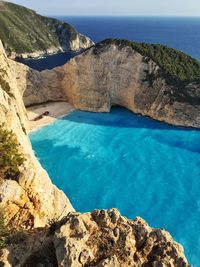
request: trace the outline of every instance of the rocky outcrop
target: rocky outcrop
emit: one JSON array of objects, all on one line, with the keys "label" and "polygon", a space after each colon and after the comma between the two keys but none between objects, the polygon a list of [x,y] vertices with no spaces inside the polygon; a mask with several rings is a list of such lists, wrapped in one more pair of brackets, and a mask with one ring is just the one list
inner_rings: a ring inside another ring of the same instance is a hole
[{"label": "rocky outcrop", "polygon": [[0,44],[0,114],[0,124],[4,123],[5,127],[14,132],[21,147],[21,151],[26,159],[25,162],[21,168],[21,174],[18,180],[0,179],[0,209],[4,211],[4,216],[6,221],[10,227],[18,228],[18,227],[27,229],[34,227],[45,226],[48,221],[56,217],[61,217],[74,209],[62,191],[58,190],[51,182],[45,170],[43,170],[33,153],[29,140],[26,134],[27,124],[26,113],[22,98],[22,94],[18,88],[17,83],[15,79],[14,74],[4,51],[1,42]]},{"label": "rocky outcrop", "polygon": [[19,64],[18,69],[25,74],[19,76],[18,83],[24,76],[24,101],[26,106],[51,100],[68,100],[76,108],[82,110],[96,112],[109,112],[112,106],[119,105],[127,108],[133,112],[175,125],[191,127],[200,127],[200,84],[196,82],[184,83],[169,81],[164,74],[162,69],[150,58],[144,56],[128,45],[121,47],[115,44],[99,44],[92,47],[80,55],[72,59],[62,67],[58,67],[50,71],[45,71],[39,72],[31,70]]},{"label": "rocky outcrop", "polygon": [[76,33],[76,37],[75,35],[74,39],[69,39],[67,34],[65,37],[65,32],[64,29],[59,38],[60,38],[61,43],[56,46],[52,46],[43,50],[37,50],[33,52],[25,52],[21,53],[13,52],[8,53],[9,58],[14,60],[17,59],[24,58],[22,59],[32,58],[36,59],[42,57],[47,57],[47,56],[63,52],[74,51],[82,51],[87,48],[92,46],[94,43],[90,38],[77,32]]},{"label": "rocky outcrop", "polygon": [[60,221],[54,224],[48,229],[35,231],[34,233],[22,233],[15,238],[12,246],[3,251],[0,259],[3,266],[12,266],[31,267],[48,266],[77,267],[81,266],[100,267],[124,267],[128,266],[139,267],[158,266],[169,267],[185,267],[189,266],[183,252],[183,248],[178,243],[174,242],[169,233],[164,230],[150,228],[146,222],[140,218],[133,220],[128,220],[120,215],[116,209],[109,210],[97,210],[90,213],[81,214],[77,213],[71,213]]}]

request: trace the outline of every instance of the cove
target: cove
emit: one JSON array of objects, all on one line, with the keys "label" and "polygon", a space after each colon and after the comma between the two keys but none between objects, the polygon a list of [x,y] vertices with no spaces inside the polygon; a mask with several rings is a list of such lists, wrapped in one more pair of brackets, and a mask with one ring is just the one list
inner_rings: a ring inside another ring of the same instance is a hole
[{"label": "cove", "polygon": [[16,60],[17,62],[22,63],[28,66],[29,67],[39,71],[43,71],[44,70],[49,69],[49,70],[59,66],[61,66],[68,62],[69,60],[78,55],[82,52],[81,51],[77,52],[67,51],[69,52],[64,52],[52,54],[50,55],[46,55],[42,57],[34,58],[25,58],[17,57]]},{"label": "cove", "polygon": [[135,115],[131,112],[121,108],[113,108],[111,113],[93,113],[77,111],[29,135],[34,150],[37,157],[50,176],[54,184],[66,193],[75,209],[81,212],[90,211],[94,209],[105,209],[115,207],[119,209],[121,213],[130,219],[140,215],[153,227],[162,227],[169,231],[175,240],[183,245],[189,262],[195,266],[200,266],[200,135],[200,131],[196,130],[173,127],[163,123],[157,122],[151,119]]}]

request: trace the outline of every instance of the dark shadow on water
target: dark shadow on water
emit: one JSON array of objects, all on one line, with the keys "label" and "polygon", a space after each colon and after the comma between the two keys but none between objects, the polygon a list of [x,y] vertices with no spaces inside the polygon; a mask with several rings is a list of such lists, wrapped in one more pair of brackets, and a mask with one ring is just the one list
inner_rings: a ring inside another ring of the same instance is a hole
[{"label": "dark shadow on water", "polygon": [[[58,120],[73,122],[77,124],[84,124],[109,127],[122,128],[126,128],[150,130],[152,131],[145,135],[149,136],[160,144],[162,144],[173,147],[190,151],[194,153],[200,153],[200,133],[199,129],[195,129],[179,127],[172,126],[168,124],[154,120],[150,118],[138,115],[124,108],[120,107],[113,107],[110,113],[95,113],[79,111],[77,110],[64,117]],[[46,127],[53,127],[50,125]],[[39,131],[42,131],[42,127]]]},{"label": "dark shadow on water", "polygon": [[200,154],[200,135],[197,135],[190,140],[179,135],[174,135],[176,136],[170,135],[170,136],[162,134],[155,134],[153,137],[153,139],[157,141],[158,143],[163,144],[181,149],[187,150],[194,153]]},{"label": "dark shadow on water", "polygon": [[125,108],[119,107],[113,107],[110,113],[96,113],[80,111],[75,111],[63,118],[61,119],[64,120],[71,121],[73,122],[87,124],[106,126],[111,127],[129,128],[154,129],[163,130],[184,131],[192,131],[197,132],[195,131],[200,131],[199,129],[187,128],[175,126],[170,125],[166,123],[157,121],[148,117],[145,117],[134,113],[130,111]]},{"label": "dark shadow on water", "polygon": [[84,124],[99,125],[108,127],[127,128],[143,129],[165,131],[170,131],[171,134],[163,132],[158,132],[156,131],[150,134],[151,138],[152,138],[159,143],[167,145],[173,147],[190,151],[194,153],[200,153],[200,138],[199,129],[195,129],[179,127],[172,126],[168,124],[157,121],[150,118],[137,115],[132,112],[120,107],[113,107],[110,113],[94,113],[88,112],[76,111],[63,118],[63,120],[71,121],[77,123]]},{"label": "dark shadow on water", "polygon": [[40,71],[48,69],[52,69],[56,67],[61,66],[68,62],[71,59],[76,56],[80,54],[82,52],[62,52],[64,53],[59,53],[46,56],[38,58],[32,59],[30,58],[26,59],[20,58],[16,58],[16,61],[24,64],[28,66],[33,69]]}]

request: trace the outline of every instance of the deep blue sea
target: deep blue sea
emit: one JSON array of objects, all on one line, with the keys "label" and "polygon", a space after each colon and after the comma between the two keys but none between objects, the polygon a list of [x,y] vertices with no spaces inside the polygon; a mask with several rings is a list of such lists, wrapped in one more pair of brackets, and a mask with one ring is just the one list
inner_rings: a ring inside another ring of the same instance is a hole
[{"label": "deep blue sea", "polygon": [[[43,166],[48,172],[53,182],[66,193],[73,205],[77,211],[90,211],[96,208],[108,208],[115,207],[119,209],[121,213],[129,218],[141,215],[152,227],[162,227],[168,230],[176,240],[184,246],[186,255],[193,266],[200,267],[200,131],[174,127],[138,116],[122,108],[113,108],[110,114],[99,114],[77,111],[54,123],[30,134],[31,141],[36,154]],[[200,18],[82,18],[71,17],[63,18],[75,26],[77,30],[89,36],[96,42],[109,37],[124,38],[136,41],[156,43],[161,43],[184,51],[200,60]]]},{"label": "deep blue sea", "polygon": [[[163,44],[173,48],[175,48],[187,53],[193,57],[200,60],[200,18],[162,17],[61,17],[53,16],[59,19],[67,22],[74,26],[78,31],[90,37],[94,42],[98,42],[107,38],[122,38],[140,42],[157,43]],[[50,56],[36,60],[27,60],[19,59],[17,60],[33,68],[38,70],[49,69],[62,65],[77,54],[69,52]]]},{"label": "deep blue sea", "polygon": [[198,59],[200,59],[200,17],[196,18],[186,17],[56,17],[62,20],[66,21],[72,25],[80,32],[88,36],[96,42],[100,41],[107,38],[123,38],[128,39],[133,41],[163,44],[173,48],[175,48],[185,52]]},{"label": "deep blue sea", "polygon": [[63,119],[30,134],[33,147],[42,165],[48,172],[54,184],[65,192],[77,211],[90,211],[97,208],[101,209],[115,207],[119,209],[121,213],[129,218],[140,216],[147,220],[152,227],[164,227],[172,234],[175,239],[183,245],[190,261],[196,266],[200,267],[200,135],[199,131],[177,128],[146,118],[135,115],[131,112],[121,108],[114,108],[110,114],[99,114],[76,111]]}]

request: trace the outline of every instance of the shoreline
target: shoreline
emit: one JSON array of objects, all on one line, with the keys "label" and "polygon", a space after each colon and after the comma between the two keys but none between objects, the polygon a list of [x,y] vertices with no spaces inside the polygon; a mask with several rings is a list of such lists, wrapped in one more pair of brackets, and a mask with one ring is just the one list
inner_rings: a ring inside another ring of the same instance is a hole
[{"label": "shoreline", "polygon": [[[30,133],[36,131],[45,126],[54,122],[58,119],[64,117],[74,111],[75,109],[72,105],[67,102],[51,102],[47,103],[39,104],[26,108],[26,109],[28,120],[28,133]],[[34,121],[34,117],[35,118],[41,115],[48,110],[49,114],[48,115],[44,115],[41,119]]]}]

